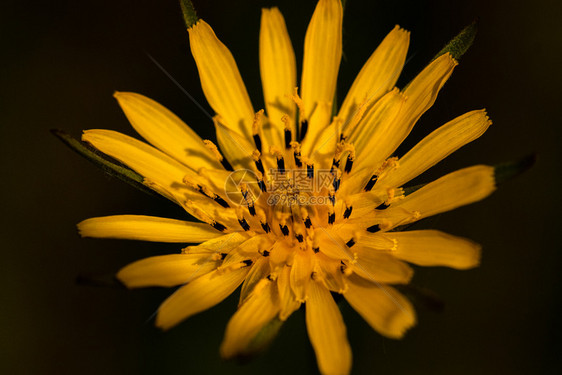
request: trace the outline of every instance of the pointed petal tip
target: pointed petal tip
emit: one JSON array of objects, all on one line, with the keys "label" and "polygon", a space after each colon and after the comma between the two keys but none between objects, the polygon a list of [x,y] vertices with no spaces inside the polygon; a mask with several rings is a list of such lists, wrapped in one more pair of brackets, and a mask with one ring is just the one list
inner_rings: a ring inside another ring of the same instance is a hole
[{"label": "pointed petal tip", "polygon": [[180,0],[180,4],[184,20],[185,23],[187,28],[189,29],[197,23],[199,19],[197,15],[194,7],[192,2],[189,0]]},{"label": "pointed petal tip", "polygon": [[533,153],[519,160],[503,163],[498,164],[494,166],[494,175],[496,186],[501,184],[521,174],[531,168],[535,163],[538,157],[538,153]]}]

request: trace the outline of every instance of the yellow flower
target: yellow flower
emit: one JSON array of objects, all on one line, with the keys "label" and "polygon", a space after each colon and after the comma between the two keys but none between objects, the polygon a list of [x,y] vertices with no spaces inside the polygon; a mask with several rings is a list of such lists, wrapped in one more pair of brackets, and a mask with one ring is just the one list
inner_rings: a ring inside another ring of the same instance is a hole
[{"label": "yellow flower", "polygon": [[479,265],[480,247],[473,242],[433,230],[394,231],[397,227],[483,199],[495,189],[493,167],[480,165],[453,172],[412,192],[401,187],[459,148],[482,135],[491,123],[484,110],[474,110],[458,117],[435,130],[401,158],[390,157],[420,117],[430,106],[458,63],[447,52],[434,60],[403,91],[395,88],[408,48],[410,33],[396,26],[369,58],[353,84],[335,117],[332,112],[342,48],[342,6],[340,0],[319,0],[306,34],[301,85],[297,91],[295,56],[282,15],[277,8],[263,9],[259,42],[259,58],[266,112],[254,110],[233,57],[206,22],[200,19],[189,28],[191,50],[197,64],[204,94],[216,114],[214,121],[219,146],[200,138],[192,129],[164,107],[140,94],[119,92],[114,95],[133,126],[151,145],[110,130],[87,130],[82,139],[141,174],[146,185],[175,202],[201,223],[145,216],[123,215],[87,219],[78,225],[81,236],[201,244],[184,248],[181,253],[147,258],[126,266],[116,275],[127,287],[180,286],[159,308],[155,325],[166,330],[195,314],[216,305],[242,285],[239,307],[227,326],[220,352],[225,359],[249,353],[256,343],[256,338],[267,326],[284,321],[304,303],[307,329],[322,374],[349,374],[351,367],[351,352],[343,319],[331,293],[339,293],[379,334],[398,339],[417,321],[411,303],[389,284],[408,284],[414,271],[407,263],[467,269]]}]

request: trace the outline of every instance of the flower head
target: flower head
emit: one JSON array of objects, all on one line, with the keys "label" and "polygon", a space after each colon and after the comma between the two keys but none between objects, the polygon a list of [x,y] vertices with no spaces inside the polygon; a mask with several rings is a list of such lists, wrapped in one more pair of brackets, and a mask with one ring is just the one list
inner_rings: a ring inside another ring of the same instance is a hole
[{"label": "flower head", "polygon": [[414,271],[407,263],[468,269],[479,264],[480,247],[470,241],[433,230],[396,231],[397,227],[483,199],[495,189],[494,168],[480,165],[453,172],[416,190],[403,186],[459,148],[482,135],[491,123],[483,109],[461,115],[432,132],[401,158],[391,156],[432,103],[458,62],[448,53],[442,54],[429,64],[403,91],[395,87],[408,50],[409,33],[397,26],[386,37],[364,65],[335,116],[333,102],[342,50],[342,6],[340,0],[319,0],[306,34],[301,84],[298,90],[295,57],[282,15],[277,8],[263,9],[259,42],[259,60],[266,110],[254,110],[233,56],[205,21],[192,19],[189,31],[191,50],[197,64],[204,94],[216,114],[214,121],[218,144],[200,138],[192,129],[160,104],[139,94],[119,92],[115,96],[132,125],[149,144],[110,130],[86,130],[82,139],[143,175],[144,184],[183,207],[197,222],[128,215],[93,218],[78,224],[82,236],[200,244],[183,248],[181,253],[142,259],[123,268],[116,276],[129,287],[180,286],[159,308],[155,324],[166,330],[195,314],[216,305],[241,286],[239,307],[227,326],[220,352],[225,359],[253,352],[261,333],[278,326],[304,303],[308,333],[322,374],[345,374],[351,371],[351,352],[341,314],[331,293],[339,293],[379,334],[398,339],[417,321],[411,303],[390,284],[408,284]]}]

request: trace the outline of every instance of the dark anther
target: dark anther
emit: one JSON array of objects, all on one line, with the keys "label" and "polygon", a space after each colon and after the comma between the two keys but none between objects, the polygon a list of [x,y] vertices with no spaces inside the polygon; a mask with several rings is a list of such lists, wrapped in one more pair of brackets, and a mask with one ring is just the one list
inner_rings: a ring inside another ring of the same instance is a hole
[{"label": "dark anther", "polygon": [[307,178],[312,179],[314,176],[314,165],[312,164],[307,164]]},{"label": "dark anther", "polygon": [[316,280],[317,273],[316,272],[312,272],[310,276],[312,280]]},{"label": "dark anther", "polygon": [[267,250],[264,250],[262,254],[264,257],[268,257],[270,254],[271,253]]},{"label": "dark anther", "polygon": [[330,194],[329,197],[328,197],[333,207],[334,205],[335,207],[335,196],[334,194]]},{"label": "dark anther", "polygon": [[353,165],[353,159],[351,159],[350,155],[348,155],[344,171],[347,173],[350,173]]},{"label": "dark anther", "polygon": [[248,204],[248,209],[250,214],[253,216],[257,215],[256,214],[255,208],[253,204],[249,205]]},{"label": "dark anther", "polygon": [[317,248],[313,248],[314,253],[318,253],[320,251],[319,248],[320,247],[315,247]]},{"label": "dark anther", "polygon": [[304,239],[302,234],[297,234],[296,236],[296,240],[297,239],[299,243],[302,243]]},{"label": "dark anther", "polygon": [[351,247],[355,245],[355,242],[353,238],[351,239],[345,244],[349,247]]},{"label": "dark anther", "polygon": [[312,221],[311,223],[310,217],[307,217],[304,222],[306,228],[309,229],[312,225]]},{"label": "dark anther", "polygon": [[220,205],[225,208],[229,208],[230,207],[229,205],[224,199],[217,195],[213,198],[215,202],[216,202]]},{"label": "dark anther", "polygon": [[348,267],[344,264],[343,263],[340,267],[340,271],[343,275],[345,273],[345,269]]},{"label": "dark anther", "polygon": [[263,229],[266,233],[269,233],[271,230],[269,225],[266,221],[266,223],[261,223],[261,225]]},{"label": "dark anther", "polygon": [[352,212],[353,207],[351,206],[348,207],[347,206],[344,212],[343,217],[344,219],[348,219],[350,216]]},{"label": "dark anther", "polygon": [[335,221],[335,213],[330,213],[332,214],[329,214],[328,220],[329,224],[333,224]]},{"label": "dark anther", "polygon": [[257,159],[259,160],[255,160],[255,164],[258,171],[263,174],[265,173],[264,170],[263,164],[261,160],[262,159]]},{"label": "dark anther", "polygon": [[245,264],[245,266],[251,266],[253,263],[253,261],[249,259],[247,260],[245,260],[241,262]]},{"label": "dark anther", "polygon": [[247,231],[251,228],[250,227],[245,218],[243,218],[238,220],[242,228],[246,231]]},{"label": "dark anther", "polygon": [[300,141],[302,141],[306,135],[308,128],[308,120],[304,120],[301,122],[300,137]]},{"label": "dark anther", "polygon": [[285,173],[285,166],[284,159],[285,158],[281,157],[277,159],[277,166],[280,173]]},{"label": "dark anther", "polygon": [[284,133],[285,147],[287,149],[291,148],[292,134],[290,129],[285,129]]},{"label": "dark anther", "polygon": [[266,186],[263,180],[259,180],[258,182],[258,186],[259,186],[261,191],[264,192],[268,191],[267,190]]},{"label": "dark anther", "polygon": [[274,280],[271,274],[267,276],[266,279],[272,282],[273,280],[274,282]]},{"label": "dark anther", "polygon": [[212,226],[216,229],[222,232],[223,231],[227,228],[226,227],[220,223],[216,222],[214,222],[210,225]]},{"label": "dark anther", "polygon": [[223,157],[221,161],[222,166],[227,170],[230,171],[234,171],[233,167],[230,164],[227,160],[227,159]]},{"label": "dark anther", "polygon": [[335,192],[337,192],[338,191],[340,186],[341,180],[340,178],[334,178],[332,182],[333,187]]},{"label": "dark anther", "polygon": [[363,190],[368,191],[372,190],[372,189],[376,183],[378,178],[376,175],[373,175]]},{"label": "dark anther", "polygon": [[284,236],[288,236],[289,234],[289,229],[287,225],[283,225],[279,224],[279,226]]},{"label": "dark anther", "polygon": [[376,207],[377,210],[383,210],[388,208],[389,206],[389,205],[383,202],[383,203]]},{"label": "dark anther", "polygon": [[367,228],[367,231],[371,233],[375,233],[379,231],[380,231],[380,226],[377,224],[374,225]]},{"label": "dark anther", "polygon": [[254,134],[253,137],[257,150],[261,152],[262,150],[261,138],[260,138],[259,134]]},{"label": "dark anther", "polygon": [[333,159],[331,168],[330,173],[333,174],[334,174],[334,170],[339,167],[340,163],[340,161],[335,159]]},{"label": "dark anther", "polygon": [[220,253],[221,259],[222,260],[224,260],[228,254],[226,253]]},{"label": "dark anther", "polygon": [[302,167],[301,153],[299,152],[294,152],[294,158],[295,164],[298,168]]}]

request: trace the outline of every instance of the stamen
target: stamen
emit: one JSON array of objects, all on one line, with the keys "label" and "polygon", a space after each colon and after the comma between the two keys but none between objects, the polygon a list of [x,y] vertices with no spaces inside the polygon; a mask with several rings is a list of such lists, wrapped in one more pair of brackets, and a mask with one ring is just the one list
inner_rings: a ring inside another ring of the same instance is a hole
[{"label": "stamen", "polygon": [[251,216],[256,216],[256,212],[255,207],[253,203],[249,203],[248,206],[248,210]]},{"label": "stamen", "polygon": [[334,178],[332,182],[334,192],[337,192],[339,189],[341,182],[341,170],[337,169],[335,169]]},{"label": "stamen", "polygon": [[261,129],[262,123],[262,116],[264,112],[263,108],[262,110],[259,111],[255,113],[252,125],[253,137],[257,150],[261,152],[262,148],[261,137],[260,139],[259,132],[260,127]]},{"label": "stamen", "polygon": [[375,233],[377,232],[381,230],[379,229],[381,229],[379,224],[374,224],[376,225],[373,225],[367,228],[366,230],[371,233]]},{"label": "stamen", "polygon": [[289,234],[289,230],[288,226],[283,224],[279,224],[279,226],[284,236],[288,236]]},{"label": "stamen", "polygon": [[344,219],[348,219],[350,216],[352,212],[353,208],[352,206],[347,206],[344,212],[343,217]]},{"label": "stamen", "polygon": [[246,231],[250,230],[250,227],[245,218],[243,218],[238,220],[241,226],[244,230],[245,231]]},{"label": "stamen", "polygon": [[253,157],[256,167],[256,169],[263,174],[265,173],[262,161],[261,160],[261,153],[258,149],[254,150],[252,154],[252,159]]},{"label": "stamen", "polygon": [[302,162],[301,147],[300,143],[296,142],[291,142],[291,147],[292,145],[293,150],[295,165],[299,168],[301,168],[303,164]]},{"label": "stamen", "polygon": [[267,233],[271,232],[271,229],[268,223],[266,222],[260,222],[261,225],[263,230]]},{"label": "stamen", "polygon": [[284,132],[285,148],[287,149],[291,148],[292,136],[292,134],[291,129],[286,127],[284,130]]},{"label": "stamen", "polygon": [[389,204],[387,204],[384,202],[382,203],[378,206],[377,205],[376,210],[384,210],[388,208],[389,206]]},{"label": "stamen", "polygon": [[353,151],[348,154],[347,159],[344,172],[350,174],[353,164],[353,163],[355,156],[355,152]]},{"label": "stamen", "polygon": [[307,119],[303,119],[301,122],[301,123],[300,138],[299,136],[301,143],[304,138],[305,137],[308,130],[308,121]]},{"label": "stamen", "polygon": [[351,248],[352,247],[355,245],[355,241],[352,237],[346,244],[346,246]]},{"label": "stamen", "polygon": [[266,250],[263,250],[263,252],[261,252],[261,255],[265,257],[268,257],[270,255],[270,251]]},{"label": "stamen", "polygon": [[330,225],[334,223],[335,221],[335,215],[334,208],[332,206],[328,206],[328,222]]},{"label": "stamen", "polygon": [[223,156],[219,151],[217,147],[214,143],[209,140],[203,140],[204,143],[207,148],[212,152],[215,157],[223,166],[226,170],[233,171],[233,169],[229,162]]},{"label": "stamen", "polygon": [[311,228],[312,224],[310,217],[307,217],[304,222],[306,228],[309,229]]},{"label": "stamen", "polygon": [[254,262],[250,259],[248,259],[241,262],[242,263],[246,266],[251,266],[253,263]]},{"label": "stamen", "polygon": [[304,238],[302,234],[298,234],[295,236],[299,243],[302,243],[304,240]]},{"label": "stamen", "polygon": [[318,253],[320,251],[319,247],[314,247],[313,250],[314,253]]},{"label": "stamen", "polygon": [[378,179],[378,177],[376,174],[372,175],[372,176],[367,184],[364,189],[367,192],[372,190],[372,189],[375,185]]},{"label": "stamen", "polygon": [[243,211],[241,207],[237,207],[236,212],[236,216],[237,214],[238,221],[243,230],[246,231],[250,230],[250,226],[246,220],[243,215]]},{"label": "stamen", "polygon": [[257,215],[258,217],[263,230],[267,233],[268,233],[272,230],[271,229],[267,221],[267,218],[264,210],[258,207],[257,210]]},{"label": "stamen", "polygon": [[222,232],[227,229],[226,228],[223,224],[213,221],[210,225],[217,230],[218,230]]},{"label": "stamen", "polygon": [[314,178],[314,164],[310,163],[311,164],[307,163],[307,178],[312,179]]},{"label": "stamen", "polygon": [[285,165],[283,156],[279,148],[275,146],[271,146],[270,149],[270,153],[276,157],[277,161],[277,166],[280,173],[285,173]]}]

